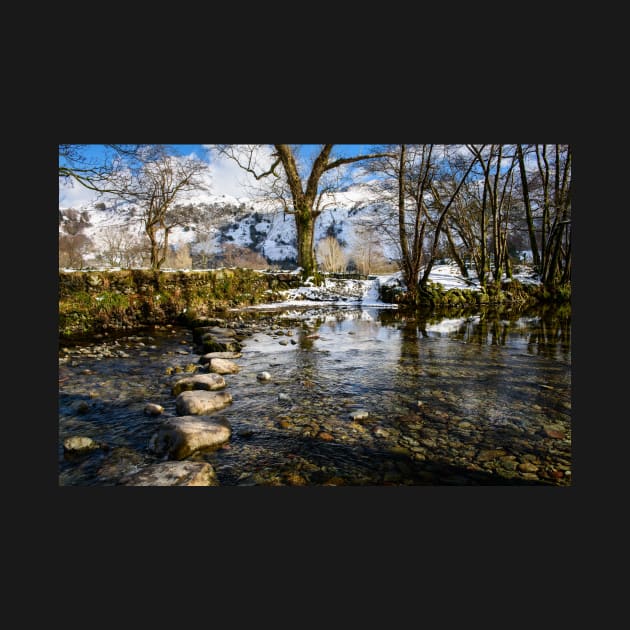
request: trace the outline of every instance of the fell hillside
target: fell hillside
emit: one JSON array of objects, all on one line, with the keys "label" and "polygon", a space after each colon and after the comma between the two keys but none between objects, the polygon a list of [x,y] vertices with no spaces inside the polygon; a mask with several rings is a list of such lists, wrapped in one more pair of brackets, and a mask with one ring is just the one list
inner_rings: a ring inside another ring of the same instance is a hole
[{"label": "fell hillside", "polygon": [[[261,255],[269,264],[290,268],[296,259],[296,229],[292,215],[250,199],[208,194],[195,194],[175,207],[184,217],[185,225],[174,227],[168,240],[174,251],[187,244],[193,259],[210,259],[230,245],[247,248]],[[59,237],[80,235],[87,244],[83,258],[87,266],[103,266],[102,253],[112,247],[113,241],[141,242],[144,234],[140,211],[132,204],[111,200],[104,200],[71,207],[59,207]],[[372,239],[386,261],[397,257],[396,245],[384,237],[382,226],[383,213],[372,197],[368,187],[360,184],[330,195],[316,224],[315,244],[328,236],[336,237],[349,259],[356,247],[365,244],[366,239]]]}]

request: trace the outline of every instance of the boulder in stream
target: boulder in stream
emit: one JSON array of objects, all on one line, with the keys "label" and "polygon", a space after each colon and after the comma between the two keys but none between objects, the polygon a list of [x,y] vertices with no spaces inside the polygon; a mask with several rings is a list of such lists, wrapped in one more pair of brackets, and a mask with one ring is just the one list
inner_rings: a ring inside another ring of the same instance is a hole
[{"label": "boulder in stream", "polygon": [[202,449],[206,449],[218,446],[228,441],[231,435],[231,426],[227,420],[220,418],[215,419],[204,416],[182,416],[180,417],[172,417],[164,422],[150,440],[149,447],[156,455],[178,460],[184,459],[196,451]]},{"label": "boulder in stream", "polygon": [[194,390],[192,391],[185,391],[179,394],[176,399],[176,409],[178,414],[182,416],[191,415],[204,415],[223,408],[232,403],[232,395],[228,392],[220,392],[210,391]]}]

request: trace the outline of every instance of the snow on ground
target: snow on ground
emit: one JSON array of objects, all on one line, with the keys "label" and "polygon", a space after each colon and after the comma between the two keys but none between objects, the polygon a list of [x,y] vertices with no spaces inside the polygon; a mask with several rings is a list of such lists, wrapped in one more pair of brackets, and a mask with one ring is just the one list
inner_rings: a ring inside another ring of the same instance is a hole
[{"label": "snow on ground", "polygon": [[469,278],[467,279],[462,276],[458,266],[454,263],[434,265],[429,276],[429,280],[434,283],[439,283],[446,290],[455,288],[472,289],[479,288],[480,285],[478,279]]},{"label": "snow on ground", "polygon": [[[270,308],[284,308],[292,306],[306,307],[319,304],[336,305],[384,308],[397,308],[397,305],[381,302],[379,295],[379,287],[390,285],[402,285],[401,272],[393,274],[371,276],[371,280],[359,280],[327,278],[321,286],[316,286],[311,282],[307,281],[300,287],[283,292],[285,299],[281,302],[257,305],[249,308],[255,309]],[[430,282],[441,285],[444,290],[456,288],[474,290],[480,287],[478,279],[472,277],[464,279],[456,263],[448,262],[443,264],[434,265],[429,277]],[[514,278],[522,282],[537,283],[538,281],[527,267],[519,266],[515,268]],[[448,332],[456,329],[462,324],[460,320],[447,320],[442,324],[447,328],[434,330],[437,332]]]}]

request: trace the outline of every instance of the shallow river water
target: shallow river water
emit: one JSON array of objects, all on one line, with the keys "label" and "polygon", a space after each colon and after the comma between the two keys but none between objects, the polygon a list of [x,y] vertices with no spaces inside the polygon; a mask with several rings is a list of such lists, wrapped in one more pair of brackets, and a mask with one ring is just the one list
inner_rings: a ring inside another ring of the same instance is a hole
[{"label": "shallow river water", "polygon": [[[222,448],[193,454],[188,460],[210,462],[221,485],[571,485],[571,361],[570,310],[549,308],[507,313],[494,310],[416,314],[383,308],[322,307],[317,308],[241,311],[223,315],[226,326],[234,328],[244,339],[239,373],[224,376],[234,401],[227,407],[211,415],[229,420],[233,436]],[[176,415],[172,382],[193,372],[204,373],[190,330],[176,325],[59,344],[59,485],[116,485],[122,474],[162,461],[149,450],[149,440],[166,416]],[[88,436],[104,447],[81,456],[65,453],[62,441],[71,436]],[[166,409],[160,417],[144,414],[146,403],[157,403]],[[255,378],[262,370],[271,373],[271,380],[263,383]],[[352,412],[365,411],[364,418],[352,419]]]}]

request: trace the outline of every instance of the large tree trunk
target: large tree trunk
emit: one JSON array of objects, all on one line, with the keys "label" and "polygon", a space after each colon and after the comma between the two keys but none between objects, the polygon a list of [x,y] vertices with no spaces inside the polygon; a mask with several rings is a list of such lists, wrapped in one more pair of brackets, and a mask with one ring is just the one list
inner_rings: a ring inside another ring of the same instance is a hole
[{"label": "large tree trunk", "polygon": [[146,232],[150,242],[150,265],[152,270],[156,270],[159,269],[159,261],[160,257],[159,244],[157,239],[156,230],[152,226],[148,225],[146,228]]},{"label": "large tree trunk", "polygon": [[302,268],[302,274],[304,279],[314,276],[317,272],[317,264],[314,249],[315,218],[312,209],[305,206],[299,208],[295,208],[296,212],[295,216],[297,236],[297,265]]}]

